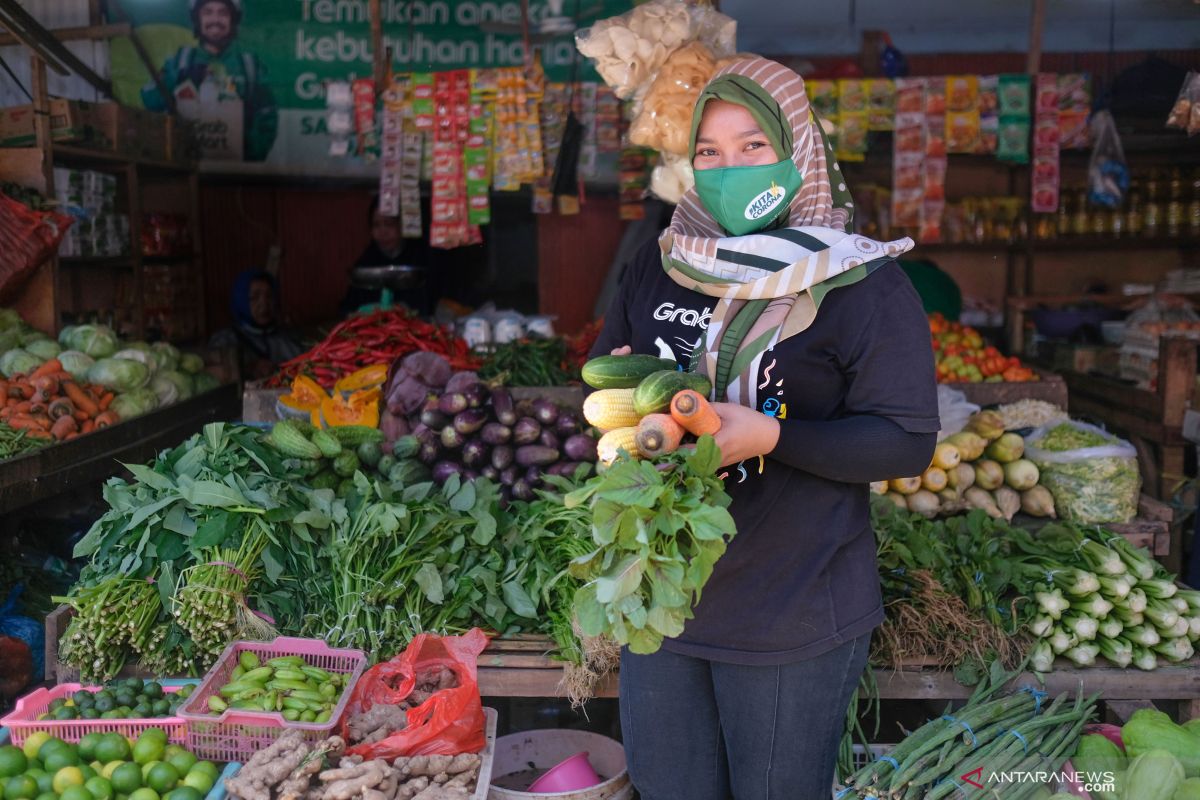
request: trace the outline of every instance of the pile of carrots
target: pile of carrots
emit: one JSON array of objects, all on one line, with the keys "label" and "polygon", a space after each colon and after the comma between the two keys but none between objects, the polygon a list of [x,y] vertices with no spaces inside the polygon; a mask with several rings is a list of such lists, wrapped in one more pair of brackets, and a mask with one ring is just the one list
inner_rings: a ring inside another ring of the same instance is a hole
[{"label": "pile of carrots", "polygon": [[118,414],[108,409],[114,398],[113,393],[97,386],[78,383],[72,375],[64,370],[58,359],[50,359],[28,375],[16,374],[7,379],[0,378],[0,420],[13,429],[25,431],[28,438],[66,441],[119,422]]}]

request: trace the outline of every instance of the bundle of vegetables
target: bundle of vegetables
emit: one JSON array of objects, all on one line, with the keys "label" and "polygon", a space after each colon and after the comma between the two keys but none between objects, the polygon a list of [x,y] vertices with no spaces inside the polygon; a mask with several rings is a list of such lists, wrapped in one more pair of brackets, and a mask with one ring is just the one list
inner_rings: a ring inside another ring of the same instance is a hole
[{"label": "bundle of vegetables", "polygon": [[440,484],[455,474],[470,481],[481,476],[502,484],[502,499],[531,500],[546,474],[564,476],[587,473],[596,458],[596,442],[583,428],[576,414],[545,399],[515,402],[506,388],[481,381],[475,372],[454,372],[447,360],[428,352],[416,352],[395,362],[385,392],[387,407],[380,424],[387,441],[393,442],[392,453],[398,458],[415,458],[432,469],[432,478]]},{"label": "bundle of vegetables", "polygon": [[1133,547],[1125,538],[1094,526],[1083,527],[1068,523],[1053,523],[1042,528],[1036,539],[1018,530],[1010,538],[1015,551],[1026,555],[1014,568],[1016,588],[1036,600],[1036,616],[1029,622],[1029,630],[1039,638],[1032,653],[1032,666],[1039,671],[1050,671],[1055,655],[1065,656],[1080,666],[1091,665],[1099,655],[1120,668],[1132,665],[1145,670],[1155,669],[1160,658],[1172,663],[1188,660],[1194,653],[1193,642],[1200,640],[1200,592],[1179,589],[1173,577],[1145,551]]},{"label": "bundle of vegetables", "polygon": [[530,337],[498,345],[485,357],[478,372],[480,377],[487,380],[496,380],[508,386],[530,387],[566,385],[579,378],[579,367],[569,362],[566,341],[560,337],[542,338]]},{"label": "bundle of vegetables", "polygon": [[1020,434],[1005,430],[1004,420],[996,411],[984,410],[972,416],[963,430],[938,443],[930,465],[922,475],[872,483],[872,491],[885,496],[897,506],[930,517],[959,513],[970,508],[982,509],[990,516],[1010,521],[1019,510],[1036,517],[1054,517],[1056,513],[1052,493],[1041,484],[1038,466],[1025,457],[1025,442]]},{"label": "bundle of vegetables", "polygon": [[268,387],[287,387],[298,375],[307,375],[324,388],[331,390],[339,379],[360,369],[379,364],[389,364],[401,356],[417,351],[426,351],[441,355],[457,369],[473,369],[478,365],[467,344],[446,328],[423,321],[405,309],[378,310],[370,314],[353,316],[335,326],[323,341],[307,352],[282,365],[279,372],[266,381]]},{"label": "bundle of vegetables", "polygon": [[413,478],[411,473],[394,472],[396,458],[382,453],[383,433],[375,427],[357,425],[343,425],[322,429],[302,420],[283,420],[274,425],[265,442],[285,458],[284,468],[305,480],[308,486],[314,489],[333,489],[338,497],[346,497],[354,488],[353,476],[361,470],[370,474],[376,471],[386,480],[396,480],[402,477]]},{"label": "bundle of vegetables", "polygon": [[[1077,747],[1082,730],[1094,713],[1096,697],[1060,695],[1047,705],[1043,692],[1030,688],[1002,695],[998,691],[1014,676],[997,669],[977,689],[964,706],[931,721],[909,734],[888,756],[877,759],[850,776],[835,797],[844,800],[898,800],[905,798],[944,800],[948,798],[997,796],[1017,800],[1034,796],[1042,789],[1034,782],[1007,782],[1005,775],[1013,773],[1056,773]],[[965,787],[963,776],[979,775],[975,783],[987,787],[976,791]]]},{"label": "bundle of vegetables", "polygon": [[973,328],[954,321],[948,321],[939,312],[929,315],[929,322],[938,383],[967,382],[1025,382],[1038,380],[1038,374],[1014,357],[1005,357],[994,347],[985,345],[982,335]]},{"label": "bundle of vegetables", "polygon": [[39,449],[49,444],[52,440],[48,437],[33,436],[28,429],[19,429],[11,427],[6,421],[0,421],[0,460],[16,457]]},{"label": "bundle of vegetables", "polygon": [[1119,743],[1100,733],[1088,733],[1083,736],[1070,762],[1077,775],[1089,776],[1112,775],[1115,791],[1093,789],[1090,793],[1094,800],[1195,800],[1200,797],[1200,720],[1194,720],[1184,725],[1177,725],[1165,713],[1152,709],[1138,709],[1120,730]]},{"label": "bundle of vegetables", "polygon": [[120,420],[113,393],[97,385],[77,382],[57,358],[51,358],[27,375],[17,372],[0,381],[0,396],[4,404],[0,409],[0,420],[8,429],[22,432],[28,439],[46,442],[66,441],[116,423]]},{"label": "bundle of vegetables", "polygon": [[720,452],[711,436],[702,436],[694,448],[667,453],[653,464],[623,453],[608,469],[564,497],[567,508],[588,505],[592,516],[592,541],[596,549],[570,561],[571,575],[584,583],[574,594],[574,616],[584,636],[607,636],[636,653],[657,652],[664,637],[680,636],[718,559],[726,552],[727,540],[736,533],[723,483],[714,474],[720,463]]},{"label": "bundle of vegetables", "polygon": [[704,376],[679,370],[674,361],[643,355],[597,357],[586,363],[582,370],[583,381],[596,390],[586,398],[583,410],[587,422],[604,432],[597,446],[599,461],[605,464],[612,463],[622,451],[633,458],[654,458],[671,453],[681,445],[687,435],[700,436],[716,433],[721,421],[706,399],[712,388],[709,380]]}]

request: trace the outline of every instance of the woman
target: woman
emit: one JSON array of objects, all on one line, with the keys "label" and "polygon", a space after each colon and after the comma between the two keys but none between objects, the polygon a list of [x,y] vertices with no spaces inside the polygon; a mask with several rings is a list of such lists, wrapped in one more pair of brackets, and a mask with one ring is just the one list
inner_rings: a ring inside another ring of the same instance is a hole
[{"label": "woman", "polygon": [[[393,265],[428,265],[428,251],[423,240],[405,240],[402,236],[401,219],[397,216],[387,216],[379,209],[379,200],[376,196],[372,201],[369,212],[371,242],[351,267]],[[347,315],[366,305],[380,303],[381,290],[353,285],[352,279],[342,303],[342,311]],[[425,285],[415,289],[395,292],[395,301],[409,306],[419,313],[427,315],[432,313],[427,280]]]},{"label": "woman", "polygon": [[233,316],[233,327],[214,334],[210,343],[213,349],[235,349],[241,380],[256,380],[273,374],[280,364],[302,353],[304,349],[295,339],[278,326],[278,294],[275,279],[267,271],[252,269],[241,272],[237,277],[231,295],[230,309]]},{"label": "woman", "polygon": [[847,705],[866,663],[871,631],[883,617],[869,512],[868,481],[920,473],[929,464],[939,427],[933,361],[920,300],[893,258],[913,246],[909,239],[884,244],[850,234],[854,203],[808,104],[800,76],[775,62],[755,57],[724,67],[699,96],[693,120],[692,151],[697,186],[686,194],[658,243],[642,249],[627,270],[594,352],[664,354],[711,377],[722,427],[716,437],[738,533],[717,565],[683,634],[652,655],[622,654],[620,690],[623,736],[631,776],[643,800],[814,800],[828,797]]}]

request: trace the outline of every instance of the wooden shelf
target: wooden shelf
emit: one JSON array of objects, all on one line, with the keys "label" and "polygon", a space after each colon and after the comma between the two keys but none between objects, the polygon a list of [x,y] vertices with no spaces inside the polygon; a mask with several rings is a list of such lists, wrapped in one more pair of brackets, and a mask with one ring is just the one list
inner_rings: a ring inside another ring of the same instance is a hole
[{"label": "wooden shelf", "polygon": [[132,268],[134,264],[134,256],[104,257],[61,256],[59,260],[60,265],[67,267],[98,268]]},{"label": "wooden shelf", "polygon": [[147,169],[183,173],[194,172],[194,165],[131,156],[120,153],[65,144],[53,143],[54,161],[88,166],[107,165],[114,167],[122,167],[133,166]]},{"label": "wooden shelf", "polygon": [[176,446],[208,422],[236,419],[240,411],[240,401],[236,385],[228,384],[208,392],[65,443],[53,445],[19,457],[0,462],[0,513],[6,513],[90,483],[97,483],[122,471],[122,462],[136,463],[151,458],[162,448]]}]

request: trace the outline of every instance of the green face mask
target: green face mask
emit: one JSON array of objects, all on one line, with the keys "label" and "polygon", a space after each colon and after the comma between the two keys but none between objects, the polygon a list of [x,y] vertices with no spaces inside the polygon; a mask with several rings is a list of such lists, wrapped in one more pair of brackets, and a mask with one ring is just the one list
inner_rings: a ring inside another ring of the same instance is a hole
[{"label": "green face mask", "polygon": [[696,190],[701,201],[720,226],[734,236],[740,236],[764,229],[786,211],[802,184],[803,179],[795,165],[789,158],[776,163],[763,165],[713,168],[694,171]]}]

